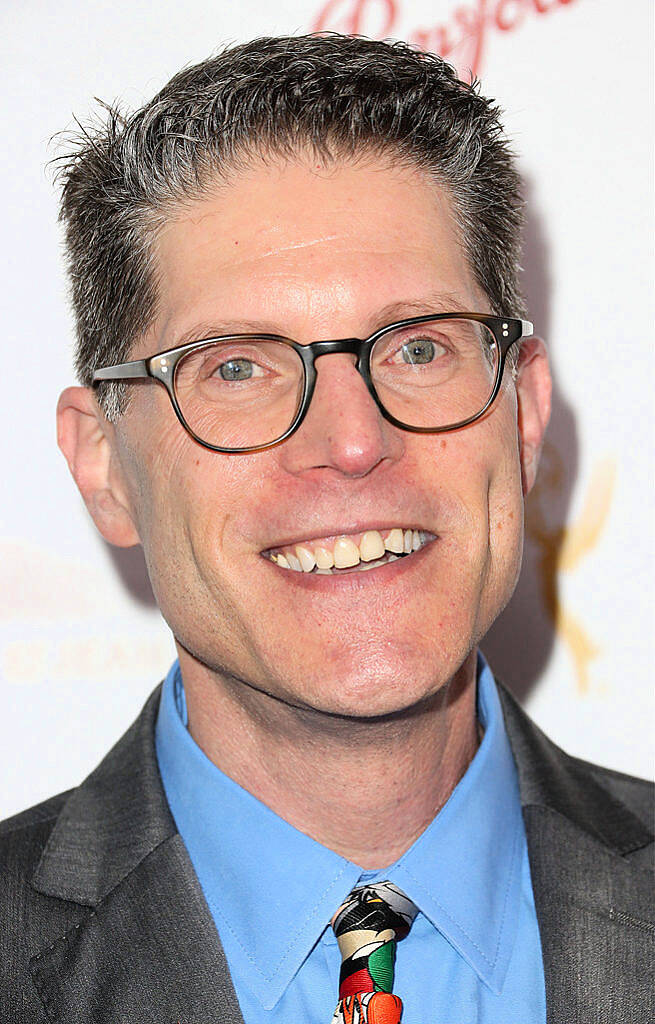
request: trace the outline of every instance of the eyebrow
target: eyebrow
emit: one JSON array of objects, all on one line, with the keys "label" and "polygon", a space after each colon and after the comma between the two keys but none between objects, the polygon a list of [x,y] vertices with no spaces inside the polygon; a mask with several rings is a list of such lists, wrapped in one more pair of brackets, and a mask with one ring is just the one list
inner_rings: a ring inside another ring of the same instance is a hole
[{"label": "eyebrow", "polygon": [[465,305],[455,296],[451,294],[435,293],[424,298],[413,300],[398,301],[384,306],[377,314],[381,321],[380,326],[398,319],[404,319],[414,315],[421,315],[432,313],[456,312],[461,313],[474,311]]},{"label": "eyebrow", "polygon": [[[441,293],[435,293],[419,299],[400,300],[387,304],[375,312],[370,330],[361,332],[363,337],[367,337],[382,327],[399,320],[433,313],[456,312],[474,312],[453,295]],[[243,319],[236,321],[204,321],[188,329],[175,339],[170,348],[179,347],[192,342],[224,336],[247,334],[260,334],[290,337],[289,333],[273,328],[270,321],[256,321]]]}]

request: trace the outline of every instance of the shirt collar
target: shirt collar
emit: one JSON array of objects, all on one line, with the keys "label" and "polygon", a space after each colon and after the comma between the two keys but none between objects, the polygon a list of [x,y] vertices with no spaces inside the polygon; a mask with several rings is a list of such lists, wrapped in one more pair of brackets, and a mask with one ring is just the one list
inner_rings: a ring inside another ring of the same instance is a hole
[{"label": "shirt collar", "polygon": [[157,756],[168,801],[221,936],[230,967],[243,977],[266,1010],[273,1008],[323,932],[333,913],[359,878],[360,869],[297,830],[229,778],[207,758],[189,734],[181,675],[176,661],[164,682],[156,731]]},{"label": "shirt collar", "polygon": [[244,977],[265,1009],[273,1008],[325,929],[336,908],[360,879],[388,878],[398,884],[492,990],[501,990],[513,946],[520,893],[520,840],[524,840],[516,776],[494,680],[484,660],[479,661],[478,714],[485,731],[481,745],[462,779],[434,821],[397,863],[377,874],[366,872],[289,825],[212,764],[189,735],[179,662],[173,665],[164,683],[156,730],[157,754],[167,799],[223,941],[230,965]]},{"label": "shirt collar", "polygon": [[478,718],[485,731],[475,756],[447,802],[427,829],[395,865],[380,873],[402,888],[422,912],[471,966],[485,984],[497,994],[502,990],[515,940],[521,894],[521,863],[526,844],[516,770],[504,724],[498,693],[493,676],[481,654],[478,663]]}]

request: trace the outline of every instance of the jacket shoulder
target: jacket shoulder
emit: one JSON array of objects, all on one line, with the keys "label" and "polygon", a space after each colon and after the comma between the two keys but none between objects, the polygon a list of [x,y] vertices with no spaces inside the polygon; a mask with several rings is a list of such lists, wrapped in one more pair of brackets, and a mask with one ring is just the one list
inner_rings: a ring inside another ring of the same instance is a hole
[{"label": "jacket shoulder", "polygon": [[32,879],[57,820],[70,794],[62,793],[0,822],[0,912],[2,916],[0,935],[0,1020],[10,1020],[16,1024],[38,1024],[46,1019],[43,1004],[31,979],[30,960],[63,932],[76,925],[81,918],[80,907],[68,902],[45,896],[32,888]]},{"label": "jacket shoulder", "polygon": [[4,848],[5,838],[14,833],[19,833],[28,838],[32,830],[50,822],[54,823],[72,790],[55,795],[0,822],[0,849]]},{"label": "jacket shoulder", "polygon": [[622,856],[632,858],[636,866],[648,866],[652,859],[655,789],[652,783],[582,760],[563,751],[538,728],[501,683],[499,691],[508,734],[518,773],[522,806],[538,805],[557,812]]},{"label": "jacket shoulder", "polygon": [[154,728],[161,687],[156,688],[138,719],[79,787],[57,795],[0,823],[0,1023],[41,1024],[56,1017],[48,1006],[49,1016],[37,988],[38,964],[70,940],[94,916],[98,905],[158,844],[176,832],[159,776],[154,743]]},{"label": "jacket shoulder", "polygon": [[0,822],[0,891],[4,898],[9,887],[15,892],[29,884],[32,875],[36,868],[60,813],[71,791],[69,791],[52,797]]},{"label": "jacket shoulder", "polygon": [[655,843],[652,838],[653,828],[655,821],[655,784],[651,781],[624,773],[573,757],[569,758],[582,775],[586,774],[619,805],[626,808],[644,828],[651,839],[645,841],[643,845],[627,852],[628,859],[637,867],[655,871]]},{"label": "jacket shoulder", "polygon": [[655,783],[651,781],[576,758],[571,758],[581,772],[587,772],[604,788],[625,805],[648,827],[653,826],[653,816],[655,808]]}]

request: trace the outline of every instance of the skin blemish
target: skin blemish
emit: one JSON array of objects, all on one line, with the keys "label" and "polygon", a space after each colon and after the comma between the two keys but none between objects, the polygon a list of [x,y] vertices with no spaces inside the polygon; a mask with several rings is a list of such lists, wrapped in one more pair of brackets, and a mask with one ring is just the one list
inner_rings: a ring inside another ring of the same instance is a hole
[{"label": "skin blemish", "polygon": [[447,442],[445,439],[441,439],[440,444],[441,449],[444,450],[445,450],[447,446]]}]

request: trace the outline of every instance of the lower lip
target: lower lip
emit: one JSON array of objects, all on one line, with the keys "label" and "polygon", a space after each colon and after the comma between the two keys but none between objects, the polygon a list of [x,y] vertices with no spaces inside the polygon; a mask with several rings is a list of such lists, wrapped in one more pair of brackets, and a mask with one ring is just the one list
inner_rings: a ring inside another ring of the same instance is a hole
[{"label": "lower lip", "polygon": [[381,584],[387,584],[405,576],[415,568],[419,568],[423,563],[427,554],[434,546],[439,538],[434,538],[417,551],[372,570],[328,575],[300,572],[279,567],[269,559],[265,559],[276,573],[283,576],[285,580],[302,588],[320,592],[330,592],[336,589],[357,591]]}]

